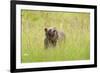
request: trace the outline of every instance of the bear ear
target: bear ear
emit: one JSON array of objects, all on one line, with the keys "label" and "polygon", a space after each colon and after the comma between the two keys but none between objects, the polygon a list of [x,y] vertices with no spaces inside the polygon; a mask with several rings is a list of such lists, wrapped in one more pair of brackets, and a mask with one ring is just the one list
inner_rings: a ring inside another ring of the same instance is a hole
[{"label": "bear ear", "polygon": [[46,33],[48,29],[47,28],[43,29],[45,30]]},{"label": "bear ear", "polygon": [[55,32],[56,32],[56,30],[52,31]]}]

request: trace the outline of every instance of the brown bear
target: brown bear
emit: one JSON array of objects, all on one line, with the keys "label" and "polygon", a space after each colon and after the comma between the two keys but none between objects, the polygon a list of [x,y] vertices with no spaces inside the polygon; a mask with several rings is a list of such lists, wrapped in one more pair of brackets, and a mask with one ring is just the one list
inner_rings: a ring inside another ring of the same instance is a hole
[{"label": "brown bear", "polygon": [[58,31],[55,27],[52,27],[48,28],[43,29],[45,30],[45,34],[44,45],[45,48],[54,47],[55,47],[58,41],[60,40],[64,40],[65,39],[65,35],[64,32],[62,32]]}]

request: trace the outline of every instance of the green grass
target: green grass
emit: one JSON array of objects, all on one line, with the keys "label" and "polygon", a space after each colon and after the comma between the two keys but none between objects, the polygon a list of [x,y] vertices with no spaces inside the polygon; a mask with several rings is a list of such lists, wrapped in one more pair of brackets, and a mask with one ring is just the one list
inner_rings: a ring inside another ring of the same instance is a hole
[{"label": "green grass", "polygon": [[[22,37],[22,44],[21,42],[22,48],[21,47],[22,57],[22,63],[40,62],[57,61],[67,61],[82,60],[86,60],[90,59],[90,26],[90,14],[88,13],[83,13],[65,12],[55,12],[39,11],[23,10],[21,11],[22,21],[22,33],[21,39]],[[64,31],[66,38],[65,43],[61,44],[56,44],[58,45],[54,48],[45,49],[44,46],[45,31],[44,30],[45,27],[51,27],[51,26],[55,27],[59,30]]]}]

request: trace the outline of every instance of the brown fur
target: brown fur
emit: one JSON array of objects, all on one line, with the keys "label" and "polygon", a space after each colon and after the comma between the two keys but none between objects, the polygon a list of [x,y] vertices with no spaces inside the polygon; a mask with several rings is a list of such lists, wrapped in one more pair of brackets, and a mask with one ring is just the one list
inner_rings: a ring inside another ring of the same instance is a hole
[{"label": "brown fur", "polygon": [[56,46],[57,42],[59,39],[63,39],[64,41],[63,37],[64,39],[64,33],[62,32],[58,32],[55,27],[50,27],[52,28],[45,28],[45,35],[44,44],[45,48],[54,47]]}]

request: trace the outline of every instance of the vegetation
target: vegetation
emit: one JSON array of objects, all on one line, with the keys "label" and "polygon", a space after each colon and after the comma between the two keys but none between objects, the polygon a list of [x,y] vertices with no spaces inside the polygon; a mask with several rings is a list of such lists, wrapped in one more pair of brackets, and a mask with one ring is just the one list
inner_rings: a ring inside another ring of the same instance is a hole
[{"label": "vegetation", "polygon": [[[22,63],[40,62],[57,61],[68,61],[68,60],[72,61],[77,60],[85,60],[90,59],[90,15],[89,13],[85,13],[65,12],[61,12],[43,11],[38,11],[26,10],[22,10],[21,12],[22,30],[21,34],[22,41],[21,46],[22,44],[21,50],[22,48]],[[45,31],[44,30],[45,27],[56,27],[58,31],[59,30],[64,31],[66,38],[65,43],[61,45],[57,45],[57,47],[53,48],[45,49],[44,46]]]}]

